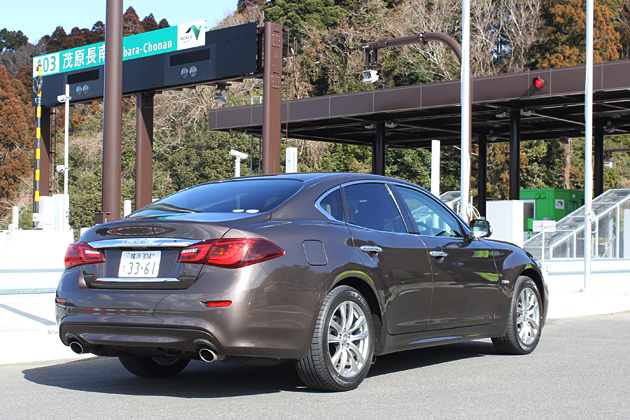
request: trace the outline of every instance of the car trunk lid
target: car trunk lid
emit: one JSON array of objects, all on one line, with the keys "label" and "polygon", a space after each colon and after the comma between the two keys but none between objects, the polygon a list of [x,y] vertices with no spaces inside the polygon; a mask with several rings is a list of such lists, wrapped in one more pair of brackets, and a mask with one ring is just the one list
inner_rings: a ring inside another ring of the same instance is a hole
[{"label": "car trunk lid", "polygon": [[248,217],[224,217],[223,221],[216,215],[194,214],[166,222],[161,218],[148,218],[138,219],[128,218],[94,227],[83,235],[82,241],[105,254],[105,263],[82,265],[84,279],[88,287],[114,289],[136,289],[173,290],[188,288],[195,282],[203,266],[198,264],[181,263],[177,261],[181,249],[201,241],[221,238],[233,227],[269,219],[270,214],[260,214]]}]

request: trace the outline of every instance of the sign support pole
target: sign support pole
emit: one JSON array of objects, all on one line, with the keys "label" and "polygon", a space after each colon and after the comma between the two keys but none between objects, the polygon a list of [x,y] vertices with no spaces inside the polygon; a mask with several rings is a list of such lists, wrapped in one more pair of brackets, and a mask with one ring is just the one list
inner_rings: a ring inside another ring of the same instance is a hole
[{"label": "sign support pole", "polygon": [[123,4],[122,0],[107,0],[106,24],[105,59],[104,114],[103,159],[102,213],[96,217],[96,224],[119,219],[121,211],[121,156],[122,92],[122,26]]},{"label": "sign support pole", "polygon": [[41,227],[40,222],[41,224],[40,207],[40,177],[41,169],[40,165],[41,155],[41,99],[42,77],[42,68],[40,64],[37,68],[38,75],[34,84],[34,90],[36,90],[36,133],[35,156],[35,179],[34,192],[33,215],[33,223],[35,228]]},{"label": "sign support pole", "polygon": [[64,175],[63,206],[63,221],[64,219],[62,230],[70,230],[69,217],[69,200],[68,189],[69,155],[69,126],[70,100],[72,99],[70,96],[70,87],[67,83],[65,86],[65,95],[61,95],[58,99],[59,100],[63,99],[65,110],[65,115],[64,120],[65,125],[64,132],[64,165],[57,167],[58,171],[62,168]]},{"label": "sign support pole", "polygon": [[69,160],[69,120],[70,106],[69,108],[71,98],[69,92],[69,86],[67,83],[65,86],[65,98],[64,102],[65,110],[65,118],[64,149],[64,195],[68,193],[68,182]]},{"label": "sign support pole", "polygon": [[152,203],[152,190],[153,136],[154,98],[154,93],[150,92],[136,93],[136,169],[135,192],[135,210]]},{"label": "sign support pole", "polygon": [[282,25],[274,22],[266,22],[264,29],[264,52],[263,101],[263,174],[280,173],[281,146],[282,84]]}]

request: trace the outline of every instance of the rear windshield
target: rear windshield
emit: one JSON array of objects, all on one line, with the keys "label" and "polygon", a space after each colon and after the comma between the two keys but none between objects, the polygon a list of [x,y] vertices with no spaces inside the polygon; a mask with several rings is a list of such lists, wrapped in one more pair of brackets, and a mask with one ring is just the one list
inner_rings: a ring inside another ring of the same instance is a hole
[{"label": "rear windshield", "polygon": [[169,213],[222,213],[251,214],[262,213],[272,210],[284,202],[299,190],[304,185],[301,181],[283,179],[273,180],[246,180],[215,183],[198,185],[181,191],[153,203],[130,216],[133,217],[142,217],[159,216]]}]

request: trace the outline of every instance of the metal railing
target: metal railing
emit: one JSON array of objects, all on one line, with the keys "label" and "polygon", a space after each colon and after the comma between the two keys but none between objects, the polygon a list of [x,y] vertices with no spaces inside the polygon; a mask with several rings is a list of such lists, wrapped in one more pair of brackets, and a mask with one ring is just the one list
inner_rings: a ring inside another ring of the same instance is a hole
[{"label": "metal railing", "polygon": [[[592,258],[619,258],[630,257],[630,248],[626,249],[624,240],[625,230],[625,212],[628,216],[630,222],[630,189],[613,189],[607,191],[593,200],[592,206],[595,219],[593,225]],[[542,258],[543,248],[545,253],[545,259],[576,258],[584,258],[584,207],[581,207],[559,221],[556,226],[556,232],[545,234],[545,244],[542,243],[542,234],[537,234],[525,242],[524,248],[537,258]]]}]

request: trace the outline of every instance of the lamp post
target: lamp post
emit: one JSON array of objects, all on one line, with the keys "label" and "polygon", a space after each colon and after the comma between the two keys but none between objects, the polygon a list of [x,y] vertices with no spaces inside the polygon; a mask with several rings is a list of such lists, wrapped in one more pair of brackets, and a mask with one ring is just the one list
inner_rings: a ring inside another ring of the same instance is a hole
[{"label": "lamp post", "polygon": [[592,166],[592,162],[593,106],[593,32],[594,7],[593,0],[587,0],[586,5],[586,67],[585,90],[585,185],[584,226],[584,286],[582,291],[590,291],[591,285],[592,234],[592,226],[595,218],[592,208],[593,187]]},{"label": "lamp post", "polygon": [[461,106],[461,153],[460,176],[460,201],[461,207],[460,214],[468,223],[472,217],[473,211],[471,199],[471,169],[472,115],[472,75],[470,67],[470,0],[462,0],[462,56],[460,60],[461,70],[460,76],[461,82],[460,100]]},{"label": "lamp post", "polygon": [[[471,113],[472,107],[472,76],[469,65],[468,52],[469,48],[462,53],[462,46],[453,38],[443,33],[427,32],[422,32],[415,35],[359,44],[365,54],[365,68],[372,69],[378,64],[377,50],[381,49],[433,41],[443,42],[453,50],[462,66],[461,89],[462,118],[461,141],[461,177],[460,184],[461,216],[468,222],[470,217],[467,212],[470,208],[470,185],[471,167],[470,160],[472,125]],[[373,83],[378,80],[378,76],[374,70],[368,70],[363,71],[363,83]],[[469,18],[465,19],[466,11],[464,6],[463,14],[465,23],[469,24]],[[469,30],[464,29],[464,40],[469,34]],[[468,2],[468,16],[470,6]],[[464,47],[468,47],[466,41]],[[468,77],[463,76],[468,73]]]},{"label": "lamp post", "polygon": [[71,98],[68,84],[65,85],[65,95],[59,95],[57,98],[58,101],[64,103],[65,109],[65,126],[64,143],[65,141],[64,150],[64,165],[57,165],[57,172],[64,172],[64,188],[63,192],[64,200],[64,221],[63,230],[69,230],[69,207],[68,184],[69,160],[69,115],[70,109],[69,107]]}]

